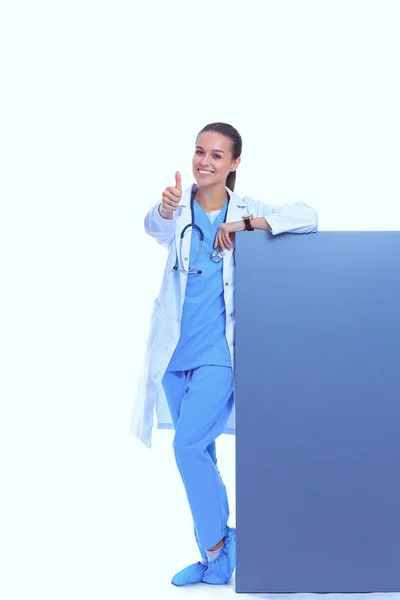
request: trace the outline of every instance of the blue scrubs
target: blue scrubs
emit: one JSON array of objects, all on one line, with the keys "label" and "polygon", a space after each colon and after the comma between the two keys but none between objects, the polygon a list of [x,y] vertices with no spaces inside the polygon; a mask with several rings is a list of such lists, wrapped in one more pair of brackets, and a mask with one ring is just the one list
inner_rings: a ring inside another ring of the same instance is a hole
[{"label": "blue scrubs", "polygon": [[[216,263],[211,259],[215,238],[226,213],[228,200],[213,223],[198,203],[194,201],[195,223],[200,226],[204,234],[202,251],[195,268],[203,270],[201,274],[189,274],[182,315],[180,339],[166,371],[162,382],[175,430],[173,446],[176,460],[186,492],[193,519],[199,545],[204,549],[213,548],[228,532],[229,505],[226,490],[217,467],[215,440],[224,430],[233,407],[233,380],[231,360],[225,333],[225,307],[223,289],[222,260]],[[190,267],[194,263],[199,247],[198,233],[193,229],[190,252]]]},{"label": "blue scrubs", "polygon": [[[187,275],[188,278],[182,315],[180,339],[167,369],[174,371],[191,369],[207,364],[231,367],[231,361],[228,344],[225,335],[225,328],[226,322],[222,272],[223,266],[223,260],[216,263],[210,258],[214,248],[214,242],[220,226],[224,219],[228,204],[227,200],[216,219],[211,223],[210,218],[195,200],[194,205],[194,212],[195,222],[202,230],[204,234],[203,248],[195,268],[203,270],[201,274],[194,273]],[[194,264],[199,248],[199,235],[194,228],[192,234],[190,252],[190,267]]]},{"label": "blue scrubs", "polygon": [[228,533],[229,506],[226,489],[218,469],[215,448],[215,439],[222,434],[230,415],[234,402],[232,368],[206,365],[188,371],[166,372],[163,379],[163,386],[175,428],[173,447],[177,464],[185,489],[191,511],[199,545],[203,550],[212,548]]}]

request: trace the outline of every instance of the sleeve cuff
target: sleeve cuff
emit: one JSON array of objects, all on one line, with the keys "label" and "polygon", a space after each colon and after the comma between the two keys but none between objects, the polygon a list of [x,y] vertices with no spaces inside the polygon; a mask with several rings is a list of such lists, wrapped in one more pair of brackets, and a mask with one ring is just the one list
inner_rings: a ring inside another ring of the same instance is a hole
[{"label": "sleeve cuff", "polygon": [[265,215],[264,218],[271,228],[272,229],[268,231],[270,231],[272,235],[276,235],[276,234],[281,232],[279,229],[277,222],[277,221],[272,214],[270,215]]},{"label": "sleeve cuff", "polygon": [[173,216],[172,219],[166,219],[162,217],[159,211],[159,205],[160,207],[162,203],[160,200],[154,207],[155,214],[156,218],[159,223],[169,223],[167,222],[175,221],[180,215],[179,206],[177,210],[173,212]]}]

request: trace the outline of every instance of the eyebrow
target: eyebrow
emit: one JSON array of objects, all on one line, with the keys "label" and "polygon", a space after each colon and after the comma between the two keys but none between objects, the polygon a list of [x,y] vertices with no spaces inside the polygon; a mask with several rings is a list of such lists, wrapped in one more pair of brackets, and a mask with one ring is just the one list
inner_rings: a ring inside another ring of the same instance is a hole
[{"label": "eyebrow", "polygon": [[[217,149],[213,149],[212,151],[224,153],[224,151],[222,150]],[[196,144],[196,148],[200,148],[200,149],[204,150],[201,146],[197,145]]]}]

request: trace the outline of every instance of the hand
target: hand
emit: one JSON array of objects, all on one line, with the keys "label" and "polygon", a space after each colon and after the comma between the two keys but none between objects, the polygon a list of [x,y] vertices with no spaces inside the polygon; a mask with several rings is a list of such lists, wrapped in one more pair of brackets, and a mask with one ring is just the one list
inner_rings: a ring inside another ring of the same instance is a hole
[{"label": "hand", "polygon": [[162,195],[162,207],[164,211],[175,212],[178,205],[181,199],[182,195],[181,175],[178,170],[175,174],[175,186],[170,186],[165,189]]},{"label": "hand", "polygon": [[239,231],[244,229],[244,221],[238,221],[240,222],[222,223],[216,236],[214,244],[214,248],[220,246],[222,250],[230,250],[233,245],[234,247],[235,236],[235,232]]}]

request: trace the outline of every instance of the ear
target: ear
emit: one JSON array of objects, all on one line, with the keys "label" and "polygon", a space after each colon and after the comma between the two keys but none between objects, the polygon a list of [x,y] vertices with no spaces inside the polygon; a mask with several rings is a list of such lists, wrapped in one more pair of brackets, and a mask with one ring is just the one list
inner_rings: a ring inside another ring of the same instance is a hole
[{"label": "ear", "polygon": [[239,165],[241,161],[241,157],[237,157],[239,158],[235,159],[232,164],[233,168],[231,168],[231,171],[237,170],[236,169]]}]

